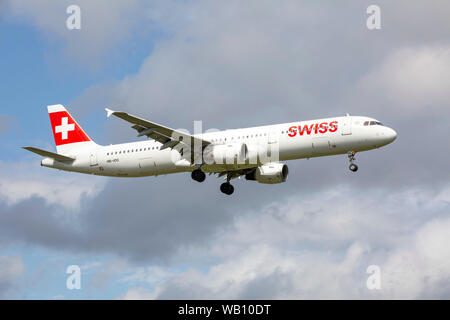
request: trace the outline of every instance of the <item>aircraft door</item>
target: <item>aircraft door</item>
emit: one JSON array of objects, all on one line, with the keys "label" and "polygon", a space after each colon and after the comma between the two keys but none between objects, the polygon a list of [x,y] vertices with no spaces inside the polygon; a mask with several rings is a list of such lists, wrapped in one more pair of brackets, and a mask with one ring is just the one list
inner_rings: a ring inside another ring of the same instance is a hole
[{"label": "aircraft door", "polygon": [[97,155],[94,151],[94,153],[91,153],[90,156],[90,165],[91,167],[93,166],[97,166],[98,164]]},{"label": "aircraft door", "polygon": [[277,143],[278,139],[278,137],[276,133],[274,132],[269,132],[268,135],[268,144],[273,144]]},{"label": "aircraft door", "polygon": [[280,156],[279,153],[279,134],[273,131],[268,133],[268,138],[267,142],[268,142],[267,146],[266,155],[264,155],[268,158],[265,160],[274,161],[278,161]]},{"label": "aircraft door", "polygon": [[352,133],[352,120],[351,116],[347,115],[344,119],[343,121],[341,134],[344,135],[351,135]]}]

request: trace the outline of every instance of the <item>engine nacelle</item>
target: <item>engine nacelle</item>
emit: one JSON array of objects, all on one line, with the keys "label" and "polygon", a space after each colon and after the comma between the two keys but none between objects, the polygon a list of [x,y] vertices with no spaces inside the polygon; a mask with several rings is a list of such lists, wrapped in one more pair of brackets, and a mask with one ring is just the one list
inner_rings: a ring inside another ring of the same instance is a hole
[{"label": "engine nacelle", "polygon": [[226,144],[222,145],[210,145],[206,147],[203,153],[203,159],[204,163],[209,164],[228,165],[245,164],[248,158],[248,149],[246,144]]},{"label": "engine nacelle", "polygon": [[246,175],[246,180],[255,180],[260,183],[269,184],[274,184],[281,183],[286,181],[289,173],[288,167],[286,164],[278,163],[268,163],[261,166],[257,168],[251,173]]}]

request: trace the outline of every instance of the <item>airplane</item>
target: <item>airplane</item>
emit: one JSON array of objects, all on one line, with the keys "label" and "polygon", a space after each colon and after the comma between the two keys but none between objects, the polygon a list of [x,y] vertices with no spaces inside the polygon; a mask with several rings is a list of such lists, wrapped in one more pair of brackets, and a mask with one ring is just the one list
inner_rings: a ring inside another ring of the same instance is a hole
[{"label": "airplane", "polygon": [[355,153],[383,147],[393,142],[397,136],[396,132],[375,119],[363,116],[346,116],[237,129],[191,134],[155,123],[124,112],[106,109],[107,117],[114,116],[130,123],[137,132],[137,137],[147,136],[149,140],[105,146],[98,145],[88,136],[62,104],[47,106],[56,147],[56,153],[33,147],[22,147],[43,157],[41,166],[62,170],[102,176],[119,177],[143,177],[185,172],[191,173],[191,178],[198,182],[204,182],[207,173],[217,175],[225,180],[220,187],[221,192],[230,196],[235,190],[230,180],[242,177],[248,180],[266,184],[286,183],[289,172],[288,167],[283,161],[346,154],[350,163],[349,168],[353,173],[359,169],[355,162]]}]

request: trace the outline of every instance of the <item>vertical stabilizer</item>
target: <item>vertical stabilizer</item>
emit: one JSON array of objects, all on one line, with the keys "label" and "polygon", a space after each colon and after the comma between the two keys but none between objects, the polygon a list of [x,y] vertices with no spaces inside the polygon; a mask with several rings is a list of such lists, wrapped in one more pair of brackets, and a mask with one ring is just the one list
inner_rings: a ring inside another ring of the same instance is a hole
[{"label": "vertical stabilizer", "polygon": [[49,115],[57,151],[60,154],[68,154],[79,151],[81,149],[86,148],[90,148],[96,145],[85,132],[77,122],[76,122],[63,105],[51,105],[47,107],[48,109]]}]

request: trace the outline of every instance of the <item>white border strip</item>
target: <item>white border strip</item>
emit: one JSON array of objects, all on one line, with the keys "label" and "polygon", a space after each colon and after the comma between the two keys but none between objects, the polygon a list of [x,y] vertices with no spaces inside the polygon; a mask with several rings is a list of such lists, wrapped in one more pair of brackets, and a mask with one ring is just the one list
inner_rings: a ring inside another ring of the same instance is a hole
[{"label": "white border strip", "polygon": [[63,105],[57,104],[59,105],[51,105],[47,106],[48,112],[49,113],[59,112],[62,111],[66,111],[65,107]]}]

